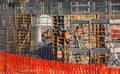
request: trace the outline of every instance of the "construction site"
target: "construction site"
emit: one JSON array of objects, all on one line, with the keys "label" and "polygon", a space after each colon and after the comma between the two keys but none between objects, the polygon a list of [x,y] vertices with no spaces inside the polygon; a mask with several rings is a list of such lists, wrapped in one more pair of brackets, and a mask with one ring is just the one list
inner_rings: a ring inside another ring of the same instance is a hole
[{"label": "construction site", "polygon": [[8,0],[0,0],[0,74],[120,74],[120,0],[63,0]]}]

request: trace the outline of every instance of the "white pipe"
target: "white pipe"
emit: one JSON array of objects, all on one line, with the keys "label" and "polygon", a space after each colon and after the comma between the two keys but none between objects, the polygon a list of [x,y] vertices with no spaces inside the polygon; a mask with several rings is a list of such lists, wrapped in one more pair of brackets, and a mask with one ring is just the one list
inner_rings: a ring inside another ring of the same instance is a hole
[{"label": "white pipe", "polygon": [[120,19],[114,19],[112,20],[111,18],[110,23],[111,24],[120,24]]},{"label": "white pipe", "polygon": [[42,40],[42,31],[40,25],[38,28],[38,42],[41,42]]}]

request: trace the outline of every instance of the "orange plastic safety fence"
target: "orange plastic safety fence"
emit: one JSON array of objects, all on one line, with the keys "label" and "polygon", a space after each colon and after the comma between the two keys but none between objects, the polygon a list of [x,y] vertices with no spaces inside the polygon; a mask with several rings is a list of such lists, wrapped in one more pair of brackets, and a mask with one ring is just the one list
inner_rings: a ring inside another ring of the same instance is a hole
[{"label": "orange plastic safety fence", "polygon": [[4,52],[0,52],[0,74],[120,74],[120,68],[111,68],[106,66],[102,64],[77,64],[73,63],[61,62],[52,61],[35,58],[32,58],[23,56],[15,55],[16,54],[11,54]]}]

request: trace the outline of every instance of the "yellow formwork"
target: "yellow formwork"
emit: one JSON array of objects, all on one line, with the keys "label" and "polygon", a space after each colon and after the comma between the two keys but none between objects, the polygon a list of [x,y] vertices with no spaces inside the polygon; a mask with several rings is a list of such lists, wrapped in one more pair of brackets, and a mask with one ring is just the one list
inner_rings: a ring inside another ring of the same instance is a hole
[{"label": "yellow formwork", "polygon": [[95,14],[85,15],[87,14],[71,14],[73,15],[68,15],[70,16],[70,20],[84,20],[88,19],[93,20],[99,19],[99,15]]},{"label": "yellow formwork", "polygon": [[[66,16],[60,15],[54,15],[52,18],[52,26],[53,32],[52,39],[52,43],[55,45],[52,47],[54,58],[54,60],[56,60],[60,61],[60,59],[64,59],[65,62],[66,58],[66,52],[67,54],[66,49],[65,45],[66,47],[66,40],[64,34],[65,33],[61,30],[57,30],[61,28],[60,27],[62,27],[65,29],[70,26],[69,25],[68,23],[69,23],[67,14]],[[64,55],[62,51],[62,50],[64,50]],[[63,21],[60,20],[65,20]],[[60,22],[58,21],[62,21]],[[62,22],[62,24],[60,23]],[[61,26],[59,27],[57,26]],[[55,30],[57,31],[54,31]],[[64,48],[61,48],[62,47]]]},{"label": "yellow formwork", "polygon": [[30,14],[15,14],[11,16],[12,21],[14,26],[15,26],[15,38],[16,50],[19,54],[23,54],[28,52],[30,50],[31,42],[31,21],[32,15]]}]

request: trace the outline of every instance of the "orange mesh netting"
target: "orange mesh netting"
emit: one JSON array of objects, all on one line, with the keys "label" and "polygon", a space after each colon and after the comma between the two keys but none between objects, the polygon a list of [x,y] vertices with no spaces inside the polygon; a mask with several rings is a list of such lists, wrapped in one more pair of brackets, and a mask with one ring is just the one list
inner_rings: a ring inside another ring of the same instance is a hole
[{"label": "orange mesh netting", "polygon": [[120,74],[120,68],[110,68],[102,64],[77,64],[73,63],[61,62],[52,61],[35,58],[32,58],[24,56],[21,56],[17,55],[4,52],[0,52],[0,74]]}]

